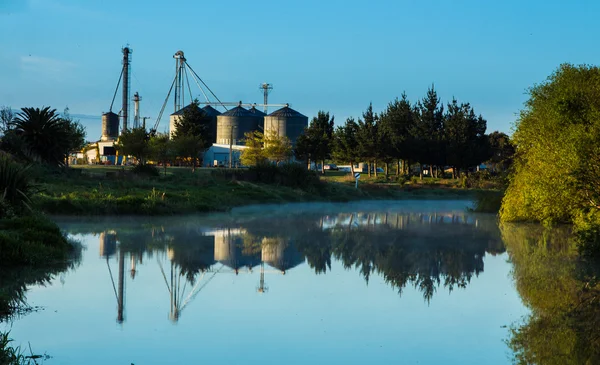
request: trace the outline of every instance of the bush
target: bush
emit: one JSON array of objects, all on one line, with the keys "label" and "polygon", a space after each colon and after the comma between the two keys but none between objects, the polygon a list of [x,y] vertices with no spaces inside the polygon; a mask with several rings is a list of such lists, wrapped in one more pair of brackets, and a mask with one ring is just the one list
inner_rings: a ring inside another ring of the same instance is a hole
[{"label": "bush", "polygon": [[484,170],[471,173],[468,176],[461,178],[460,187],[469,188],[487,189],[492,188],[502,188],[504,185],[504,181],[503,177],[497,174],[488,172],[487,170]]},{"label": "bush", "polygon": [[504,193],[501,191],[485,190],[487,191],[480,191],[476,192],[474,206],[472,211],[484,213],[498,213],[501,206]]},{"label": "bush", "polygon": [[140,176],[155,177],[156,177],[160,176],[160,172],[156,166],[148,164],[137,164],[132,170],[133,173]]},{"label": "bush", "polygon": [[29,174],[28,167],[19,164],[13,161],[9,155],[0,153],[0,218],[9,215],[8,213],[11,209],[18,213],[29,206],[31,196],[35,189],[31,181]]},{"label": "bush", "polygon": [[27,216],[0,220],[0,267],[6,267],[28,265],[39,265],[64,260],[72,247],[68,242],[56,224],[43,216],[39,215],[35,216]]},{"label": "bush", "polygon": [[306,190],[312,190],[317,189],[320,185],[320,180],[317,172],[308,170],[304,164],[292,163],[283,164],[278,166],[270,163],[255,165],[247,169],[225,170],[214,170],[211,174],[215,177],[257,183],[278,185]]},{"label": "bush", "polygon": [[595,211],[585,214],[581,214],[574,219],[574,232],[577,245],[580,254],[585,257],[600,258],[600,212]]}]

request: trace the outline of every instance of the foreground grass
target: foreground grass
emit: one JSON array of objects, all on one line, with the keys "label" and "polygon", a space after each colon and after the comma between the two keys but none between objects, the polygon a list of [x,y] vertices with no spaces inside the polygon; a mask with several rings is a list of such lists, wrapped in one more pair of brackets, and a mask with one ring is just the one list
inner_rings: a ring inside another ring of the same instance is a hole
[{"label": "foreground grass", "polygon": [[449,183],[437,184],[414,184],[389,180],[384,181],[364,179],[360,182],[359,189],[354,189],[354,179],[344,175],[327,175],[321,178],[321,184],[304,189],[272,184],[264,184],[238,180],[225,170],[199,169],[193,173],[188,169],[180,168],[169,168],[166,175],[158,177],[140,177],[121,167],[101,166],[92,168],[82,167],[73,169],[67,173],[44,176],[40,186],[42,192],[33,199],[33,207],[50,214],[81,215],[170,215],[200,212],[225,211],[237,206],[256,204],[321,201],[342,202],[373,199],[473,199],[477,190],[457,188]]}]

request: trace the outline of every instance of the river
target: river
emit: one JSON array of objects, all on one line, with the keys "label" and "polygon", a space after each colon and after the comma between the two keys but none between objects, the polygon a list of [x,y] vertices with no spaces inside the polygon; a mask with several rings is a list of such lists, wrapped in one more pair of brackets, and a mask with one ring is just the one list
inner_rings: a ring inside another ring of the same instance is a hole
[{"label": "river", "polygon": [[238,208],[226,214],[152,218],[55,218],[61,228],[84,245],[80,260],[68,271],[54,275],[45,285],[29,285],[27,303],[39,309],[3,325],[19,345],[50,355],[44,364],[174,364],[179,363],[310,364],[510,364],[519,350],[512,329],[526,328],[534,304],[517,290],[515,263],[507,252],[505,240],[513,233],[501,231],[494,215],[468,213],[466,201],[402,201],[337,204],[300,204]]}]

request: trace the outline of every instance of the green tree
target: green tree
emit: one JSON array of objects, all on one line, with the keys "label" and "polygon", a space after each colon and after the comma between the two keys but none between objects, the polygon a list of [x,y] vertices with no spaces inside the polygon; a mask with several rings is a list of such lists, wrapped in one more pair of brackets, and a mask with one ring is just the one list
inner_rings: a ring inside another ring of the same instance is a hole
[{"label": "green tree", "polygon": [[352,172],[354,172],[354,163],[359,160],[357,135],[359,126],[353,118],[348,118],[343,126],[338,126],[334,133],[333,140],[333,144],[332,157],[337,161],[350,163]]},{"label": "green tree", "polygon": [[[411,159],[411,149],[413,146],[410,133],[411,129],[414,128],[415,120],[414,110],[405,93],[403,93],[401,99],[396,98],[394,101],[389,103],[386,110],[380,117],[380,130],[385,131],[389,137],[388,146],[385,153],[390,157],[398,160],[397,169],[397,176],[403,170],[405,170],[406,160]],[[401,160],[403,162],[401,167]]]},{"label": "green tree", "polygon": [[132,156],[138,160],[141,165],[145,165],[151,153],[149,141],[150,137],[147,131],[142,127],[137,128],[133,128],[122,132],[115,147],[119,153],[124,156]]},{"label": "green tree", "polygon": [[489,143],[488,138],[485,134],[487,122],[481,116],[477,116],[470,104],[466,103],[458,104],[457,100],[453,99],[451,103],[448,103],[448,108],[444,118],[444,137],[446,156],[446,162],[453,167],[453,177],[456,177],[456,169],[463,170],[468,174],[468,168],[479,164],[489,158]]},{"label": "green tree", "polygon": [[445,165],[442,135],[444,116],[444,112],[442,103],[435,90],[433,85],[428,90],[426,95],[422,100],[418,102],[415,109],[416,113],[416,122],[414,126],[411,130],[412,138],[412,142],[415,146],[413,158],[420,163],[420,178],[422,179],[423,164],[429,165],[431,174],[434,165]]},{"label": "green tree", "polygon": [[5,134],[12,126],[13,122],[15,118],[15,114],[11,107],[9,106],[3,106],[1,107],[0,108],[0,132],[1,134]]},{"label": "green tree", "polygon": [[375,171],[375,176],[377,176],[377,160],[381,155],[380,150],[381,146],[378,142],[378,122],[379,118],[377,114],[373,112],[372,104],[371,102],[367,109],[362,115],[363,119],[358,119],[358,124],[357,137],[359,156],[368,163],[368,175],[371,176],[371,169]]},{"label": "green tree", "polygon": [[49,107],[37,108],[32,108],[22,108],[14,120],[12,125],[16,136],[22,141],[22,155],[26,156],[33,160],[47,163],[55,166],[62,165],[64,161],[64,153],[67,145],[65,131],[62,120],[56,110]]},{"label": "green tree", "polygon": [[167,169],[167,164],[171,162],[175,156],[175,153],[173,143],[170,139],[168,134],[164,133],[160,133],[150,137],[149,145],[150,149],[150,154],[151,158],[163,164],[164,170],[164,174],[166,177]]},{"label": "green tree", "polygon": [[199,106],[198,100],[194,100],[189,106],[185,108],[182,115],[175,123],[175,131],[172,136],[174,146],[179,157],[191,160],[192,168],[194,172],[197,164],[203,153],[212,145],[213,137],[210,132],[210,126],[211,120]]},{"label": "green tree", "polygon": [[600,202],[592,198],[600,195],[597,186],[589,185],[587,189],[582,188],[590,172],[600,171],[600,162],[597,155],[600,142],[600,68],[593,66],[576,66],[565,64],[548,77],[546,81],[529,89],[529,98],[516,123],[513,139],[516,146],[516,152],[513,167],[500,213],[501,219],[505,221],[526,220],[548,222],[572,222],[578,215],[600,210]]},{"label": "green tree", "polygon": [[245,144],[246,148],[242,150],[240,158],[242,165],[247,166],[256,166],[261,164],[265,162],[266,158],[263,149],[263,140],[264,134],[258,131],[254,131],[250,132],[245,132]]},{"label": "green tree", "polygon": [[70,153],[79,152],[84,148],[86,143],[85,140],[86,133],[85,128],[79,121],[75,121],[71,116],[67,107],[60,119],[64,137],[64,143],[61,143],[64,149],[64,160],[66,165],[68,166]]},{"label": "green tree", "polygon": [[487,163],[490,165],[493,172],[503,172],[509,169],[512,164],[515,151],[514,146],[509,136],[501,132],[495,131],[488,135],[491,157]]},{"label": "green tree", "polygon": [[309,165],[311,161],[321,161],[321,172],[325,173],[324,166],[325,159],[331,158],[333,144],[334,122],[334,117],[327,112],[319,111],[317,117],[313,118],[309,126],[305,130],[304,134],[298,138],[294,152],[297,158],[307,160]]},{"label": "green tree", "polygon": [[293,151],[290,140],[285,136],[279,136],[275,131],[271,131],[263,136],[263,141],[264,147],[263,152],[265,157],[273,162],[277,165],[281,162],[289,160],[293,155]]}]

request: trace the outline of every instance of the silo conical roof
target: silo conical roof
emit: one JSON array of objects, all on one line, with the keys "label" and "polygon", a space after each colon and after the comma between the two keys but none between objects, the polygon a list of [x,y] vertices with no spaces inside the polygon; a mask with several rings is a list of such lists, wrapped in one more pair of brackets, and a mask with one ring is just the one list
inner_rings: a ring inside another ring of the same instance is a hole
[{"label": "silo conical roof", "polygon": [[252,113],[240,106],[238,106],[225,112],[221,114],[221,116],[225,116],[244,117],[251,117],[255,115]]},{"label": "silo conical roof", "polygon": [[286,118],[295,117],[307,117],[293,109],[288,106],[286,106],[282,108],[275,111],[268,115],[268,116],[279,117],[288,117]]},{"label": "silo conical roof", "polygon": [[202,108],[206,113],[208,117],[209,116],[211,117],[221,115],[221,112],[220,112],[216,109],[210,105],[207,105]]},{"label": "silo conical roof", "polygon": [[257,107],[253,106],[252,108],[248,110],[251,113],[256,116],[258,116],[263,117],[267,115],[267,114],[255,108]]}]

